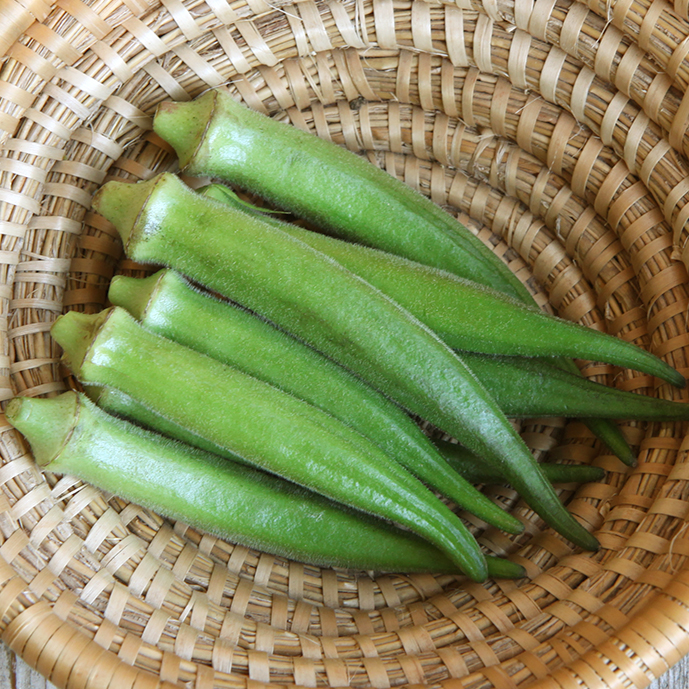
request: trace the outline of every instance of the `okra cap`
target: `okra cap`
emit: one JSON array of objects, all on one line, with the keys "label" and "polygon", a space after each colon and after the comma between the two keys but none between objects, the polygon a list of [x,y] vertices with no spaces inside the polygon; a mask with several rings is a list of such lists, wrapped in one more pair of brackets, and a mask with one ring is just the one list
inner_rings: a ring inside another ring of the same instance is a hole
[{"label": "okra cap", "polygon": [[64,350],[62,358],[63,362],[78,377],[82,365],[91,347],[94,337],[112,314],[114,309],[110,308],[95,314],[88,314],[71,311],[57,318],[50,330],[51,335]]},{"label": "okra cap", "polygon": [[6,417],[9,423],[24,435],[30,445],[37,464],[42,467],[47,467],[57,458],[69,439],[77,424],[80,403],[76,393],[70,390],[56,398],[49,399],[17,397],[10,401],[6,409]]},{"label": "okra cap", "polygon": [[145,278],[136,278],[120,275],[113,276],[108,292],[108,299],[114,305],[124,308],[139,321],[144,319],[151,301],[163,279],[170,271],[165,268]]},{"label": "okra cap", "polygon": [[191,102],[163,102],[158,107],[153,120],[153,128],[156,133],[173,147],[178,155],[180,169],[184,169],[194,157],[202,142],[215,110],[218,95],[217,91],[210,91]]},{"label": "okra cap", "polygon": [[133,183],[120,182],[115,180],[108,182],[97,191],[92,200],[92,207],[113,224],[119,233],[126,253],[131,234],[137,225],[140,216],[146,202],[161,179],[175,176],[163,173],[149,180]]}]

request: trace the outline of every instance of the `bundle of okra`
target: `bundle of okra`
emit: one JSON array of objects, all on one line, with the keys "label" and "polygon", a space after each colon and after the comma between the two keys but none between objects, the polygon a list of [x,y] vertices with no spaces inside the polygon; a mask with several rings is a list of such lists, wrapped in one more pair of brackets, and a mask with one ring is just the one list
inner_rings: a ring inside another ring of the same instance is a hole
[{"label": "bundle of okra", "polygon": [[[476,483],[507,482],[554,529],[578,546],[594,551],[599,543],[561,504],[551,482],[600,478],[596,468],[538,464],[507,417],[579,416],[629,464],[634,460],[611,419],[689,420],[689,405],[625,393],[581,378],[572,358],[602,361],[642,371],[683,387],[684,377],[663,361],[629,343],[542,313],[509,269],[445,211],[351,152],[244,108],[222,91],[212,91],[191,103],[163,103],[155,117],[153,129],[176,149],[183,173],[216,178],[249,191],[319,228],[325,235],[277,220],[243,203],[224,185],[214,184],[195,192],[169,172],[137,185],[109,181],[94,197],[94,207],[116,226],[131,260],[165,267],[146,279],[115,277],[108,296],[114,306],[94,316],[71,312],[57,319],[51,332],[64,351],[64,360],[89,395],[71,393],[49,400],[19,398],[9,404],[6,416],[30,441],[38,464],[58,473],[69,473],[166,515],[259,549],[321,565],[399,571],[460,571],[479,582],[490,576],[521,576],[522,568],[505,560],[485,557],[463,522],[436,493],[498,528],[517,534],[524,525],[477,490]],[[410,415],[425,420],[462,444],[434,444]]]}]

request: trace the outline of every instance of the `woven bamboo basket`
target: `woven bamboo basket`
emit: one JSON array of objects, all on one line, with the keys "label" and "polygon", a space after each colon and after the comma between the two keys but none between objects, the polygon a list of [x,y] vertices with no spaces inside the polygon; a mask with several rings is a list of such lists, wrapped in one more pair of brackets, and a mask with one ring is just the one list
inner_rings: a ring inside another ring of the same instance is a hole
[{"label": "woven bamboo basket", "polygon": [[[93,192],[107,179],[143,180],[176,164],[170,148],[151,131],[152,113],[163,99],[187,100],[212,87],[224,87],[251,107],[354,150],[431,197],[475,232],[527,283],[544,309],[646,347],[688,374],[689,150],[689,2],[657,0],[483,0],[431,1],[385,0],[0,0],[0,288],[2,337],[0,399],[57,394],[70,385],[48,328],[64,310],[97,311],[103,307],[110,278],[116,273],[144,274],[124,257],[113,226],[89,209]],[[60,688],[81,689],[168,687],[255,689],[271,686],[469,689],[644,687],[689,652],[689,438],[682,424],[627,423],[623,428],[639,459],[637,468],[626,468],[579,423],[547,418],[521,425],[523,436],[539,459],[592,463],[608,470],[604,481],[560,490],[570,510],[595,531],[603,547],[595,554],[577,551],[550,530],[506,487],[489,490],[527,525],[521,537],[509,537],[478,522],[471,524],[486,552],[509,557],[527,567],[528,579],[474,584],[461,577],[323,570],[238,546],[178,524],[70,478],[39,473],[24,442],[0,415],[0,636],[10,648]],[[683,394],[645,376],[589,362],[585,375],[639,394],[681,399]]]}]

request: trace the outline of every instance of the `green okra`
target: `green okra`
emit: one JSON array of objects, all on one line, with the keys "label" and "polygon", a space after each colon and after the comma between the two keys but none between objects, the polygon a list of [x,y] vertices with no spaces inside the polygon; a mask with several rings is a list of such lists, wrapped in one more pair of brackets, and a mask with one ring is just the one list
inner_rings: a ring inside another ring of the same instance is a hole
[{"label": "green okra", "polygon": [[[55,473],[73,475],[98,487],[172,518],[262,551],[317,565],[370,570],[456,572],[456,565],[441,552],[422,539],[361,513],[344,507],[294,484],[257,470],[175,442],[111,416],[96,407],[82,395],[69,391],[54,399],[16,398],[6,407],[7,420],[27,437],[39,467]],[[496,562],[490,567],[498,573],[505,570],[508,576],[521,576],[519,565]]]},{"label": "green okra", "polygon": [[[612,420],[601,418],[593,418],[588,416],[581,419],[583,424],[584,423],[591,433],[603,443],[614,456],[618,457],[626,466],[635,467],[637,464],[637,458],[635,453],[630,446],[621,428]],[[575,375],[581,376],[581,372],[573,370],[566,366],[562,366],[563,369]]]},{"label": "green okra", "polygon": [[[514,297],[529,305],[534,303],[530,293],[502,262],[459,222],[420,194],[347,150],[255,112],[234,101],[226,91],[212,90],[190,103],[162,103],[154,117],[153,129],[177,151],[183,171],[188,174],[210,175],[239,185],[342,237],[386,250],[491,287]],[[626,463],[634,463],[633,454],[616,425],[604,420],[584,421]],[[564,360],[561,365],[571,372],[579,373],[573,361]]]},{"label": "green okra", "polygon": [[549,523],[571,541],[587,549],[597,549],[597,540],[563,507],[526,446],[492,398],[459,358],[434,334],[399,305],[330,258],[264,222],[194,193],[173,175],[165,174],[133,185],[109,181],[93,198],[93,207],[113,223],[122,236],[127,255],[135,261],[171,266],[204,286],[248,307],[337,361],[411,411],[445,431],[501,469],[528,503]]},{"label": "green okra", "polygon": [[[529,357],[571,357],[607,362],[646,372],[678,385],[683,384],[684,379],[677,371],[660,359],[633,344],[601,332],[547,314],[534,306],[529,306],[502,293],[447,272],[379,250],[329,237],[268,216],[261,216],[263,220],[330,257],[386,294],[424,323],[449,346],[455,349],[488,354]],[[213,185],[202,190],[202,195],[231,204],[230,191],[221,185]],[[250,217],[251,209],[245,211]]]},{"label": "green okra", "polygon": [[[534,304],[531,294],[501,261],[459,222],[425,197],[348,150],[256,112],[235,101],[227,92],[215,89],[190,102],[160,104],[154,120],[154,130],[176,150],[182,171],[190,175],[206,175],[228,181],[259,195],[330,232],[449,272],[508,294],[528,305]],[[675,384],[684,385],[678,377]]]},{"label": "green okra", "polygon": [[[104,386],[91,386],[86,389],[86,394],[101,408],[107,412],[155,431],[166,437],[172,438],[239,463],[247,463],[242,458],[187,430],[162,417],[117,389]],[[434,442],[445,461],[466,480],[473,484],[485,484],[504,483],[505,479],[483,462],[466,448],[458,444],[447,441],[436,440]],[[605,474],[604,469],[583,465],[572,465],[552,463],[539,463],[540,468],[551,483],[580,483],[600,480]]]},{"label": "green okra", "polygon": [[114,307],[93,316],[70,311],[56,320],[50,332],[64,351],[63,360],[83,385],[111,385],[179,425],[244,458],[249,463],[354,508],[403,525],[440,547],[470,578],[480,581],[487,576],[485,560],[476,542],[459,518],[421,483],[374,444],[323,411],[242,372],[144,329],[125,309]]},{"label": "green okra", "polygon": [[494,254],[452,217],[420,194],[347,150],[255,112],[236,102],[225,91],[213,90],[188,103],[161,103],[153,122],[155,132],[174,147],[179,157],[180,167],[186,174],[221,178],[251,191],[336,234],[454,272],[459,264],[465,276],[478,282],[488,273],[500,290],[518,297],[527,290],[509,270],[496,273]]},{"label": "green okra", "polygon": [[[636,458],[617,425],[605,419],[588,417],[583,421],[595,435],[616,455],[626,464],[632,466],[636,465]],[[249,213],[261,213],[261,210],[243,201],[229,188],[221,184],[211,184],[199,189],[200,193]],[[334,249],[349,256],[350,268],[354,273],[353,265],[362,260],[366,263],[366,250],[358,245],[345,244],[333,238],[323,238],[321,244],[310,244],[328,254],[328,249]],[[454,331],[461,338],[464,334],[461,327],[457,328],[458,321],[452,318],[448,319],[441,304],[440,310],[436,310],[436,316],[443,327]],[[559,367],[582,378],[581,373],[571,360],[561,360]],[[281,227],[285,224],[269,215],[261,214],[265,220]],[[307,237],[313,234],[299,228],[292,231],[298,237]],[[527,291],[524,303],[532,307],[534,303]],[[386,268],[396,270],[403,266],[403,260]],[[428,301],[423,299],[423,314],[427,313]],[[397,297],[404,299],[406,291]],[[385,274],[385,268],[382,273],[376,271],[377,275]],[[312,241],[321,241],[317,236]]]},{"label": "green okra", "polygon": [[589,417],[626,420],[665,421],[689,421],[689,404],[640,395],[603,385],[573,374],[547,361],[519,357],[483,355],[471,352],[461,352],[462,358],[494,397],[507,416],[517,418],[560,416],[576,418]]},{"label": "green okra", "polygon": [[[435,442],[440,452],[454,469],[472,483],[489,485],[505,483],[504,477],[486,467],[470,450],[458,444],[447,441],[437,440]],[[585,483],[599,481],[605,476],[605,471],[599,467],[584,465],[561,464],[544,462],[539,465],[541,469],[551,483],[555,484],[564,483]]]},{"label": "green okra", "polygon": [[524,525],[477,490],[450,468],[415,422],[401,409],[381,394],[323,355],[251,313],[232,304],[221,301],[191,286],[187,280],[172,270],[164,269],[145,279],[116,276],[111,283],[108,296],[111,303],[126,309],[149,330],[225,363],[310,403],[337,418],[368,438],[421,480],[486,522],[511,533],[520,533]]}]

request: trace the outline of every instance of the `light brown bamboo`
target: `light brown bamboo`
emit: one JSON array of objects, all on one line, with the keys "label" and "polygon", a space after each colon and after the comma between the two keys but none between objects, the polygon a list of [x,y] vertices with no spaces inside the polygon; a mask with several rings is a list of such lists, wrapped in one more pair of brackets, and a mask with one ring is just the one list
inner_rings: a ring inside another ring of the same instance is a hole
[{"label": "light brown bamboo", "polygon": [[[60,367],[48,326],[63,309],[98,310],[114,273],[144,274],[143,268],[123,259],[114,228],[90,209],[91,194],[107,178],[144,179],[175,164],[170,148],[151,132],[151,113],[164,98],[188,99],[211,87],[224,86],[253,107],[354,149],[456,214],[531,286],[544,307],[651,348],[681,369],[687,370],[687,275],[684,265],[687,162],[685,61],[689,33],[680,4],[639,1],[611,5],[612,23],[606,23],[607,5],[558,2],[432,3],[382,0],[282,3],[236,0],[59,0],[56,4],[11,0],[0,8],[0,196],[0,401],[17,394],[50,395],[73,384]],[[643,686],[686,652],[689,597],[687,520],[689,491],[686,429],[677,424],[629,424],[625,428],[640,457],[633,471],[605,452],[582,424],[539,419],[523,427],[524,437],[539,457],[596,464],[609,470],[605,481],[561,493],[572,511],[595,527],[603,547],[598,554],[574,552],[505,487],[490,493],[526,522],[526,534],[516,539],[472,523],[487,551],[514,556],[530,573],[526,581],[470,584],[458,577],[321,570],[234,545],[156,515],[66,477],[39,474],[22,440],[2,419],[0,427],[0,630],[3,640],[60,687],[87,689],[180,686],[245,688],[314,686],[475,688]],[[585,373],[641,394],[681,395],[640,376],[593,364]]]}]

